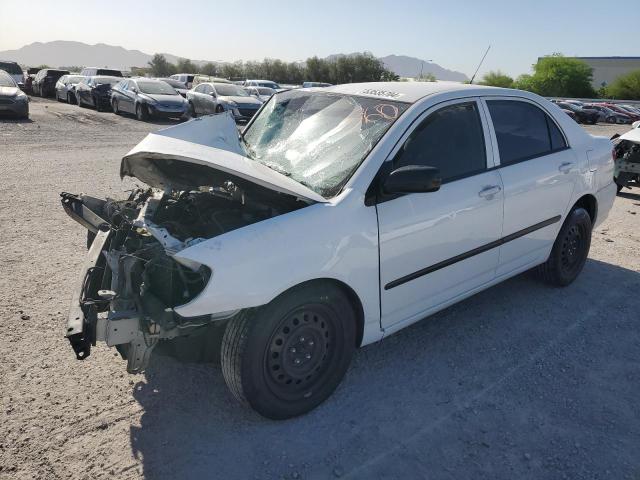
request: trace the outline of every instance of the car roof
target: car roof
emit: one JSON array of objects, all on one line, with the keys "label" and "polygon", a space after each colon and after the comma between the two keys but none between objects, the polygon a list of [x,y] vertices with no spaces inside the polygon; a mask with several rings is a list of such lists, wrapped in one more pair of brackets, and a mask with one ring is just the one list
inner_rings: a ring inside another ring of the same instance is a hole
[{"label": "car roof", "polygon": [[460,91],[469,94],[477,93],[484,94],[490,93],[499,94],[511,92],[511,95],[514,90],[501,88],[454,82],[439,81],[433,82],[415,82],[376,82],[344,84],[326,87],[318,88],[318,92],[333,92],[342,94],[362,96],[377,98],[384,98],[409,103],[414,103],[426,96],[446,92]]}]

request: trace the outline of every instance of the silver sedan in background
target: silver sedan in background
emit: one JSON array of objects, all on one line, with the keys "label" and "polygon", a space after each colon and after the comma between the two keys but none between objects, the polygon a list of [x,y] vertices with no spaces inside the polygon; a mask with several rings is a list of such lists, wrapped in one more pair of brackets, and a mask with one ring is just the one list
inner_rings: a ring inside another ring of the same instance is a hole
[{"label": "silver sedan in background", "polygon": [[59,101],[65,101],[71,104],[76,104],[77,102],[76,91],[75,91],[77,84],[81,82],[85,77],[81,75],[68,74],[70,75],[64,75],[56,82],[55,89],[55,98]]}]

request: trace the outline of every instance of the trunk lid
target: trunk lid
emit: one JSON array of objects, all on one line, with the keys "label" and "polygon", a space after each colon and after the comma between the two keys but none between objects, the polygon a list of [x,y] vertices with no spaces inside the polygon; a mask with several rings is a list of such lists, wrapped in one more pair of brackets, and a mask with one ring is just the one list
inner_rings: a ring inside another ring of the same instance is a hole
[{"label": "trunk lid", "polygon": [[325,198],[307,187],[272,169],[249,158],[240,142],[237,128],[231,112],[203,117],[149,134],[121,160],[120,177],[129,176],[135,177],[153,187],[164,189],[185,189],[197,187],[199,178],[187,175],[178,162],[199,165],[218,173],[227,174],[272,190],[312,202],[328,202]]}]

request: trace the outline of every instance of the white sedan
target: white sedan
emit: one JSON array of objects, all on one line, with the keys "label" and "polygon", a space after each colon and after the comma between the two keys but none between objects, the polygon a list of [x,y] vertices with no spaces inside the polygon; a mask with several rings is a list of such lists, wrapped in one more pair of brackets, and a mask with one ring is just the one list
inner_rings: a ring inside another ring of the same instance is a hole
[{"label": "white sedan", "polygon": [[89,252],[73,297],[66,334],[79,359],[85,359],[97,340],[116,347],[128,363],[128,372],[142,372],[154,347],[178,336],[198,334],[213,324],[226,324],[222,341],[222,371],[232,394],[265,416],[280,419],[305,413],[325,400],[341,382],[356,348],[375,342],[429,315],[535,266],[543,279],[556,286],[568,286],[581,272],[589,251],[592,229],[605,219],[616,196],[610,140],[589,135],[555,105],[536,95],[522,91],[440,82],[354,84],[283,92],[272,96],[240,136],[230,113],[204,117],[151,134],[123,158],[120,172],[148,185],[121,201],[98,199],[84,195],[62,194],[64,210],[88,229]]}]

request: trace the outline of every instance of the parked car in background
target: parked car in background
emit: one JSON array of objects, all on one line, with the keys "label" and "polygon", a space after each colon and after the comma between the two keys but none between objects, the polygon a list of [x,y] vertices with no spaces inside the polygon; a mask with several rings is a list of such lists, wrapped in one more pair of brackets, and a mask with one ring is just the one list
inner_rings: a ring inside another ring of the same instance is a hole
[{"label": "parked car in background", "polygon": [[328,87],[333,85],[329,83],[319,82],[303,82],[302,87],[303,88],[323,87]]},{"label": "parked car in background", "polygon": [[194,78],[197,74],[181,73],[177,74],[175,74],[170,76],[170,78],[178,81],[185,85],[187,89],[193,88],[192,87],[192,85]]},{"label": "parked car in background", "polygon": [[161,80],[141,78],[124,79],[113,87],[111,93],[111,101],[113,112],[117,114],[124,113],[134,114],[138,120],[146,120],[150,118],[185,118],[189,113],[189,103],[172,87],[167,83]]},{"label": "parked car in background", "polygon": [[0,114],[8,114],[25,119],[29,117],[29,98],[19,87],[13,76],[4,70],[0,70]]},{"label": "parked car in background", "polygon": [[206,114],[220,113],[226,111],[232,112],[234,119],[238,122],[245,122],[251,119],[259,109],[263,102],[254,97],[250,96],[243,88],[231,83],[203,83],[198,85],[187,93],[187,98],[191,107],[191,115],[196,116]]},{"label": "parked car in background", "polygon": [[601,115],[600,121],[603,121],[607,123],[620,124],[628,124],[632,122],[629,116],[625,114],[620,114],[601,104],[585,104],[585,108],[593,109],[599,111]]},{"label": "parked car in background", "polygon": [[24,91],[28,93],[33,94],[33,81],[39,70],[39,68],[28,68],[25,77],[24,87]]},{"label": "parked car in background", "polygon": [[640,108],[636,106],[623,104],[617,104],[619,107],[626,111],[627,111],[633,115],[640,115]]},{"label": "parked car in background", "polygon": [[268,80],[260,80],[256,79],[250,80],[245,80],[245,81],[243,86],[248,87],[265,87],[270,88],[274,90],[280,90],[281,86],[275,82]]},{"label": "parked car in background", "polygon": [[157,80],[163,81],[168,84],[176,90],[181,96],[186,97],[186,94],[189,90],[184,83],[179,81],[172,78],[157,78]]},{"label": "parked car in background", "polygon": [[[62,204],[66,212],[93,235],[90,247],[77,280],[65,332],[78,359],[85,360],[98,340],[118,349],[132,374],[144,371],[155,347],[176,336],[207,334],[206,323],[224,327],[221,352],[222,374],[234,397],[268,418],[282,419],[304,414],[326,400],[342,381],[356,349],[375,342],[498,283],[534,268],[543,281],[560,288],[577,280],[589,255],[592,233],[607,217],[616,197],[610,139],[591,136],[546,99],[525,91],[438,82],[378,82],[341,85],[317,90],[299,89],[275,94],[240,136],[229,114],[212,115],[150,134],[121,160],[120,173],[144,184],[121,201],[62,193]],[[546,295],[538,289],[525,289],[528,295]],[[509,286],[497,290],[508,297]]]},{"label": "parked car in background", "polygon": [[633,128],[640,128],[640,121],[635,121],[637,122],[633,122],[632,127]]},{"label": "parked car in background", "polygon": [[76,85],[86,77],[80,75],[70,74],[68,75],[64,75],[57,80],[55,87],[55,98],[59,101],[65,101],[70,104],[73,104],[77,103],[77,99],[75,91]]},{"label": "parked car in background", "polygon": [[82,70],[80,74],[83,76],[101,76],[118,77],[122,78],[124,76],[120,70],[104,68],[92,67],[87,67]]},{"label": "parked car in background", "polygon": [[122,77],[108,76],[92,76],[88,77],[84,77],[76,86],[75,90],[78,104],[80,107],[89,106],[94,107],[97,111],[110,110],[111,106],[111,90],[113,86],[122,81]]},{"label": "parked car in background", "polygon": [[245,87],[245,90],[252,96],[264,103],[274,94],[276,93],[276,90],[266,87]]},{"label": "parked car in background", "polygon": [[203,75],[196,75],[193,79],[190,89],[192,89],[196,86],[202,83],[219,83],[232,84],[233,82],[223,78],[209,76]]},{"label": "parked car in background", "polygon": [[568,116],[572,119],[577,122],[578,121],[576,115],[573,110],[565,108],[561,108],[562,111]]},{"label": "parked car in background", "polygon": [[0,70],[4,71],[12,77],[20,89],[24,89],[25,83],[25,75],[22,69],[18,63],[13,61],[6,61],[0,60]]},{"label": "parked car in background", "polygon": [[68,75],[70,72],[66,70],[52,69],[47,68],[38,71],[32,83],[33,94],[42,97],[47,97],[54,96],[55,92],[55,87],[58,79],[64,75]]},{"label": "parked car in background", "polygon": [[622,115],[626,115],[630,119],[629,123],[632,123],[634,121],[640,120],[640,114],[634,113],[625,109],[620,106],[616,104],[608,103],[602,104],[611,110],[612,110]]},{"label": "parked car in background", "polygon": [[580,106],[567,102],[563,102],[561,101],[556,103],[563,109],[566,110],[570,110],[574,113],[576,121],[580,123],[593,125],[597,123],[599,118],[599,112],[592,109],[586,109]]}]

